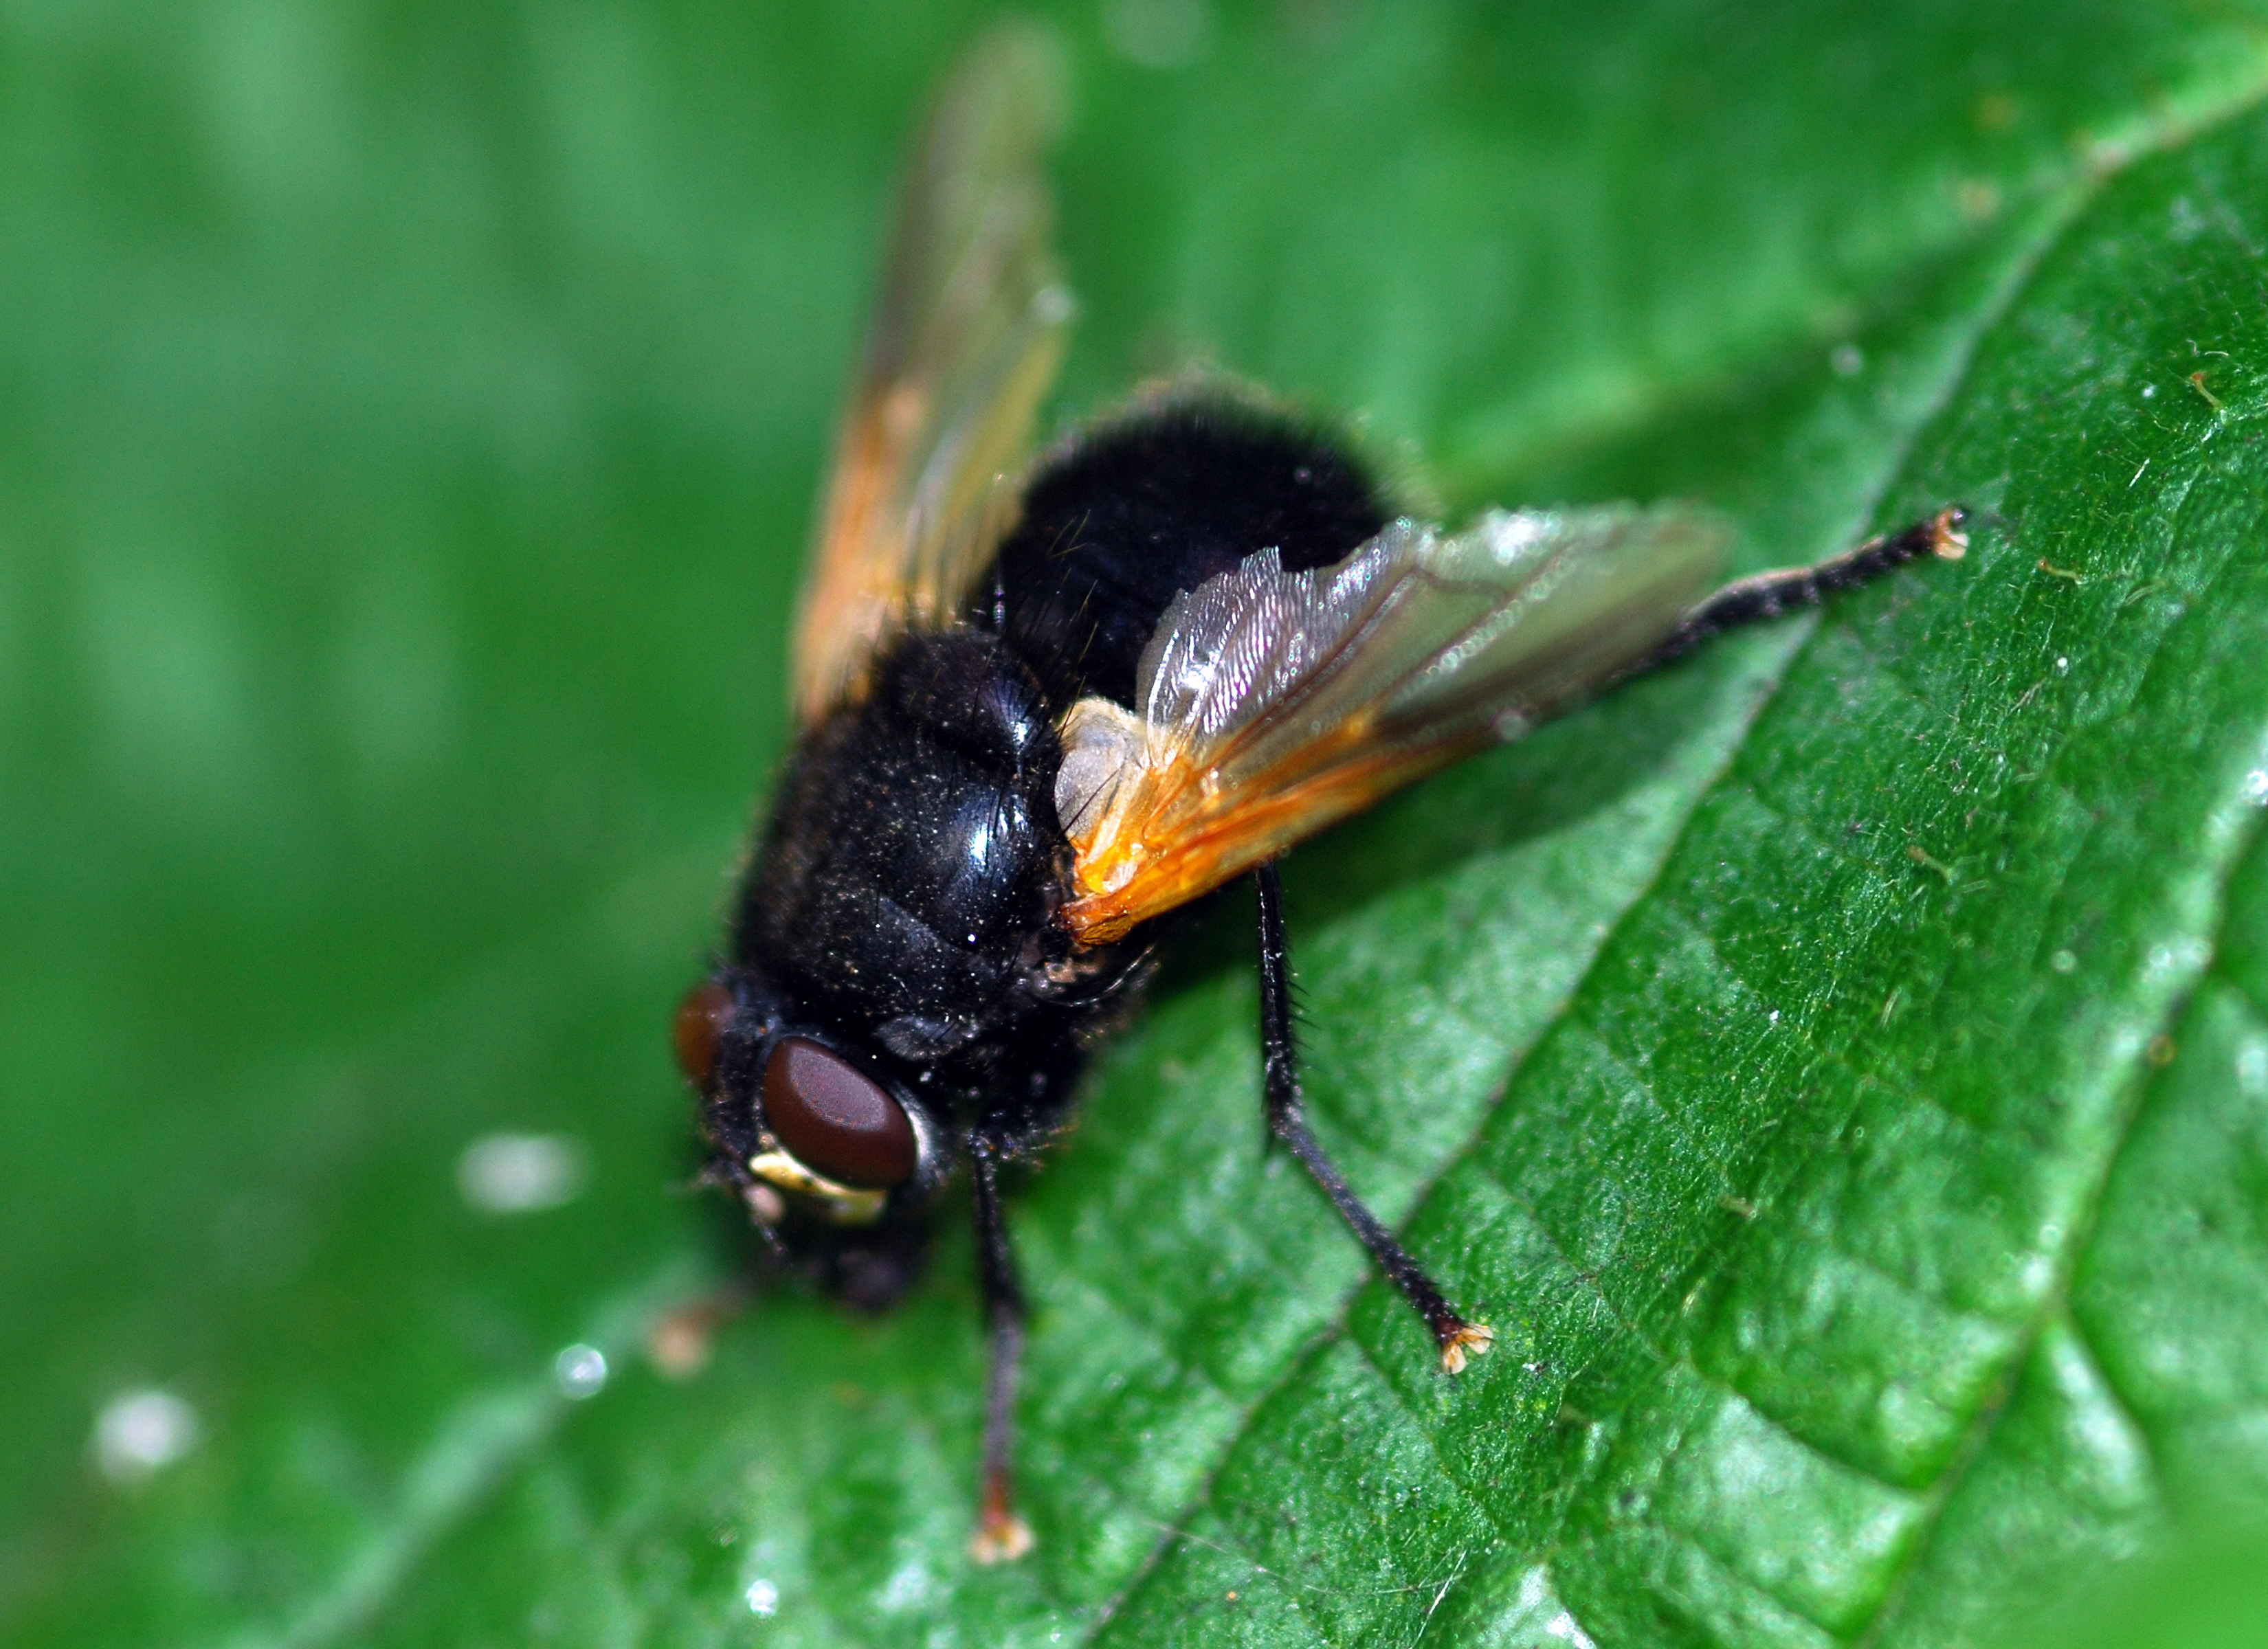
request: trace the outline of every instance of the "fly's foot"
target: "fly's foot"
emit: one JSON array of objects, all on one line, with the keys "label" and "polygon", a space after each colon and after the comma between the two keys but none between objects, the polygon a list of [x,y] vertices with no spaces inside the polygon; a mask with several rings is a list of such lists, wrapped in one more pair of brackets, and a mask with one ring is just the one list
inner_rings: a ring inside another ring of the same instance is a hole
[{"label": "fly's foot", "polygon": [[1965,556],[1970,545],[1969,534],[1964,529],[1967,519],[1967,510],[1956,505],[1940,512],[1931,521],[1931,548],[1937,557],[1949,561],[1959,561]]},{"label": "fly's foot", "polygon": [[987,1565],[1020,1559],[1032,1550],[1035,1540],[1028,1525],[1013,1511],[1004,1476],[988,1473],[978,1529],[971,1540],[970,1555],[977,1564]]},{"label": "fly's foot", "polygon": [[665,1379],[687,1380],[699,1373],[709,1361],[716,1329],[747,1304],[750,1292],[745,1282],[732,1282],[666,1312],[653,1321],[647,1333],[645,1348],[650,1363]]},{"label": "fly's foot", "polygon": [[1440,1335],[1441,1366],[1445,1373],[1454,1375],[1463,1372],[1469,1358],[1485,1354],[1493,1346],[1494,1332],[1489,1325],[1456,1320],[1444,1327]]},{"label": "fly's foot", "polygon": [[647,1358],[658,1373],[669,1380],[689,1380],[700,1373],[710,1360],[714,1327],[714,1319],[687,1307],[668,1313],[652,1325],[646,1340]]}]

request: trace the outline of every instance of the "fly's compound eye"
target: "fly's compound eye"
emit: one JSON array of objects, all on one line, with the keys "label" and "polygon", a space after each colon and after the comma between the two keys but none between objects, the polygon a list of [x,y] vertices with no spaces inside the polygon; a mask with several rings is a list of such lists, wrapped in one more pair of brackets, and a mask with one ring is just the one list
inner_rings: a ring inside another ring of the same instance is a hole
[{"label": "fly's compound eye", "polygon": [[692,988],[682,999],[674,1019],[672,1031],[675,1055],[681,1071],[696,1087],[705,1092],[711,1086],[723,1032],[734,1005],[731,991],[722,983],[712,979]]},{"label": "fly's compound eye", "polygon": [[845,1186],[877,1192],[892,1189],[914,1177],[919,1160],[917,1139],[906,1111],[881,1086],[817,1042],[791,1036],[777,1043],[767,1064],[762,1083],[765,1122],[786,1151],[805,1166]]}]

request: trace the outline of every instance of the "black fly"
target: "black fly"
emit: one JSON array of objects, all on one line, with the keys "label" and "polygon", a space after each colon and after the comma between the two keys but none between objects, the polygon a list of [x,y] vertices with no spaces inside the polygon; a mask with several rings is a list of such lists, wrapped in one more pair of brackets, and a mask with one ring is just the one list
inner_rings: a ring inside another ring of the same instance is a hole
[{"label": "black fly", "polygon": [[1351,452],[1322,430],[1219,389],[1160,393],[1030,462],[1026,445],[1072,307],[1052,262],[1042,160],[1055,118],[1045,46],[1012,33],[981,45],[947,87],[911,160],[880,309],[844,424],[796,640],[797,740],[736,905],[724,960],[678,1011],[675,1046],[701,1101],[710,1177],[739,1195],[776,1259],[860,1306],[887,1304],[913,1277],[936,1193],[968,1167],[992,1341],[978,1558],[1015,1557],[1031,1544],[1008,1489],[1013,1396],[1025,1315],[998,1195],[1000,1165],[1029,1156],[1064,1121],[1088,1047],[1122,1015],[1164,918],[1242,874],[1257,881],[1266,1120],[1425,1321],[1449,1373],[1490,1347],[1491,1330],[1454,1307],[1333,1167],[1303,1120],[1276,856],[1395,788],[1734,625],[1807,605],[1926,552],[1958,556],[1960,513],[1952,510],[1836,559],[1715,589],[1727,535],[1713,517],[1678,506],[1489,512],[1455,534],[1397,517]]}]

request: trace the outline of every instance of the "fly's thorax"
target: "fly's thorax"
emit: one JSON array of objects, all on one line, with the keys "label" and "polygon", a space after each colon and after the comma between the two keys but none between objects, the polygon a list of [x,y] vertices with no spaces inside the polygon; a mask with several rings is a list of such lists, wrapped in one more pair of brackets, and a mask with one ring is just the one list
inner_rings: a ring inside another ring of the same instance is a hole
[{"label": "fly's thorax", "polygon": [[[959,632],[907,638],[880,665],[868,698],[836,712],[801,739],[781,779],[774,816],[743,886],[729,956],[717,977],[688,997],[678,1039],[703,1091],[705,1126],[721,1174],[740,1186],[756,1216],[785,1233],[814,1211],[835,1223],[891,1219],[924,1198],[968,1130],[1009,1151],[1050,1130],[1068,1103],[1098,1010],[1124,974],[1117,958],[1079,949],[1057,920],[1071,862],[1053,798],[1060,751],[1051,712],[1032,675],[995,637]],[[901,1187],[862,1182],[891,1178],[874,1163],[902,1167],[907,1143],[858,1080],[874,1081],[905,1111],[920,1167]],[[847,1118],[847,1136],[813,1123]],[[721,1030],[708,1017],[727,996]]]},{"label": "fly's thorax", "polygon": [[1001,1034],[1049,995],[1047,936],[1062,898],[1064,842],[1052,797],[1060,746],[1038,684],[997,638],[975,632],[906,637],[881,663],[870,696],[834,714],[801,740],[783,777],[774,819],[743,889],[734,937],[736,960],[762,969],[784,990],[865,1034],[895,1058],[933,1065]]}]

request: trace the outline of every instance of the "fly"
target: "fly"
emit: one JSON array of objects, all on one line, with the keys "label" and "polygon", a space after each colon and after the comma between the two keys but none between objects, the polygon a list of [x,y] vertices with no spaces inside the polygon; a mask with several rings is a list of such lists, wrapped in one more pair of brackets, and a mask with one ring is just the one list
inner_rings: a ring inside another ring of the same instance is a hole
[{"label": "fly", "polygon": [[1265,1120],[1421,1318],[1449,1374],[1491,1346],[1491,1329],[1452,1302],[1340,1174],[1304,1121],[1277,858],[1296,843],[1436,769],[1683,652],[1719,630],[1803,607],[1926,553],[1957,559],[1966,544],[1955,508],[1819,564],[1719,585],[1730,535],[1711,514],[1676,505],[1489,512],[1457,532],[1399,516],[1350,446],[1327,429],[1218,386],[1159,390],[1032,459],[1029,440],[1073,311],[1050,247],[1051,201],[1042,173],[1057,103],[1045,43],[1010,32],[981,44],[947,85],[919,141],[902,189],[882,298],[843,427],[794,640],[795,741],[733,910],[721,961],[677,1012],[675,1049],[699,1099],[707,1177],[740,1198],[775,1263],[864,1307],[890,1303],[916,1275],[939,1191],[967,1170],[991,1343],[976,1558],[1015,1558],[1032,1543],[1010,1494],[1012,1414],[1026,1314],[999,1195],[1001,1167],[1030,1158],[1064,1122],[1089,1049],[1123,1016],[1174,914],[1242,876],[1257,884]]}]

